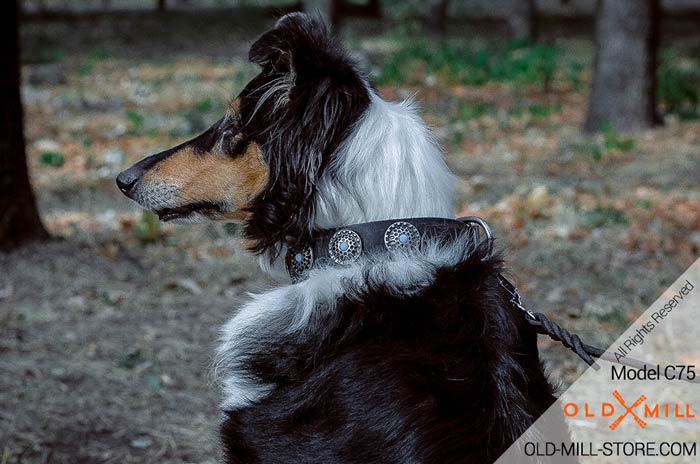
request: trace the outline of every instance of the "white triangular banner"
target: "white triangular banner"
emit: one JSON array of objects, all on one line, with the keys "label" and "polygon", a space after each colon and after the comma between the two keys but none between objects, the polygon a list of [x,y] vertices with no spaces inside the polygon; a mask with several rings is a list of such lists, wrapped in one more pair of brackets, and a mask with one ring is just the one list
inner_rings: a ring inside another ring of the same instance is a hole
[{"label": "white triangular banner", "polygon": [[[648,363],[652,368],[636,369],[598,360],[599,370],[589,368],[562,394],[557,402],[518,440],[498,460],[498,464],[541,462],[561,463],[567,462],[598,463],[700,463],[700,384],[677,379],[681,377],[700,379],[700,260],[698,260],[671,285],[608,349],[609,356]],[[562,413],[571,432],[571,442],[562,441]]]}]

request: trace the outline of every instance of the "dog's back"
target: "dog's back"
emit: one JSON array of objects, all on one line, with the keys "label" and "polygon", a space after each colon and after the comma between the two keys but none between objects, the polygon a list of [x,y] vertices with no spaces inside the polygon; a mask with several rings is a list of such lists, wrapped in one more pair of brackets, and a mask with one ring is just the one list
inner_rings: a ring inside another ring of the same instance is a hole
[{"label": "dog's back", "polygon": [[467,244],[453,243],[439,253],[454,255],[454,262],[437,268],[422,262],[411,277],[412,289],[393,285],[406,262],[382,263],[380,272],[367,271],[361,282],[348,282],[336,302],[320,302],[317,314],[312,315],[305,325],[290,332],[288,319],[260,319],[255,326],[261,332],[249,334],[245,370],[259,383],[271,386],[264,396],[249,405],[229,410],[221,434],[230,462],[295,463],[372,463],[377,462],[414,463],[492,462],[552,404],[554,398],[539,361],[534,334],[526,330],[522,315],[513,311],[497,280],[501,262],[494,257],[483,261],[486,247],[462,256],[455,248]]}]

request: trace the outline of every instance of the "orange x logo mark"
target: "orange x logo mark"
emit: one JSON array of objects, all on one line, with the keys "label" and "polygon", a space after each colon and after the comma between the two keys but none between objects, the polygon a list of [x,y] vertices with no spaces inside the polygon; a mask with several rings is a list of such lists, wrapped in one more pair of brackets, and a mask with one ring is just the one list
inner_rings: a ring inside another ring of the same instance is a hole
[{"label": "orange x logo mark", "polygon": [[632,415],[636,423],[642,428],[646,427],[646,423],[632,410],[644,402],[648,398],[644,395],[641,395],[632,405],[628,407],[625,403],[622,397],[618,391],[614,389],[613,395],[618,401],[625,409],[625,413],[619,416],[609,427],[611,430],[615,430],[627,415],[630,414]]}]

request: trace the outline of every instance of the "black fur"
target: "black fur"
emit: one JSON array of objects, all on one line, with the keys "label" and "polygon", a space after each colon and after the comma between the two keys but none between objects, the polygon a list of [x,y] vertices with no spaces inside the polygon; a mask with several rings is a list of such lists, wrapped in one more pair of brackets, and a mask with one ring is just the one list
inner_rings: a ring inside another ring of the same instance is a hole
[{"label": "black fur", "polygon": [[[534,332],[528,329],[521,313],[512,309],[497,277],[502,270],[501,259],[487,256],[489,247],[483,247],[459,259],[457,265],[438,269],[428,287],[400,288],[366,275],[364,285],[350,285],[332,308],[317,307],[306,327],[290,334],[285,331],[293,315],[284,312],[235,341],[243,347],[244,370],[255,381],[271,387],[269,393],[248,406],[228,411],[220,433],[228,463],[487,463],[495,460],[556,400],[539,361]],[[269,183],[250,205],[251,219],[245,224],[245,234],[257,244],[254,250],[275,256],[282,245],[306,242],[311,232],[316,185],[336,150],[370,104],[367,81],[328,34],[324,24],[297,13],[286,17],[251,46],[250,59],[264,69],[241,93],[237,129],[244,139],[258,143],[271,171]],[[267,90],[280,83],[271,98],[263,98]]]},{"label": "black fur", "polygon": [[[306,15],[293,14],[283,17],[275,28],[261,36],[251,47],[249,57],[251,61],[260,65],[264,70],[247,85],[240,96],[241,131],[248,137],[259,144],[270,169],[270,182],[248,207],[253,217],[245,224],[245,235],[255,243],[254,252],[272,251],[271,257],[275,257],[282,244],[295,244],[308,239],[314,214],[313,205],[316,183],[331,159],[333,153],[369,105],[369,95],[362,76],[353,63],[329,34],[324,24]],[[289,86],[261,102],[261,98],[278,78]],[[282,105],[278,98],[284,98]]]},{"label": "black fur", "polygon": [[378,282],[367,281],[367,288],[355,294],[350,287],[332,312],[319,309],[319,318],[302,331],[292,336],[253,334],[249,370],[259,381],[275,385],[274,391],[251,407],[230,411],[221,432],[229,463],[491,463],[497,458],[556,400],[539,361],[534,332],[528,330],[522,315],[508,306],[508,296],[499,285],[497,275],[503,270],[500,258],[485,259],[488,247],[482,247],[458,265],[437,270],[434,283],[411,296]]}]

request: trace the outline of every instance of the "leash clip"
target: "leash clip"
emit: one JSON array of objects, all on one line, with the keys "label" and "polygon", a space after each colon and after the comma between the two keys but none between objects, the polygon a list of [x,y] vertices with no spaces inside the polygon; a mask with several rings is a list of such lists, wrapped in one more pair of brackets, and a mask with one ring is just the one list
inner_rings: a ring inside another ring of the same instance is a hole
[{"label": "leash clip", "polygon": [[526,309],[522,304],[521,297],[516,286],[509,280],[501,274],[499,274],[498,277],[500,285],[511,295],[509,302],[517,309],[525,313],[528,318],[532,320],[537,320],[537,319],[532,311]]}]

